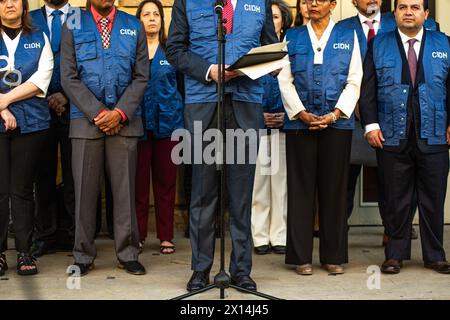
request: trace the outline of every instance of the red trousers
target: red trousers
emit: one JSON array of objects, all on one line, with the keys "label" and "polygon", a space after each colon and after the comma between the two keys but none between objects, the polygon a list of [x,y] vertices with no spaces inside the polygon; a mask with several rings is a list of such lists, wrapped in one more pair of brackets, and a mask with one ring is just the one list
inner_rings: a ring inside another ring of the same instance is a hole
[{"label": "red trousers", "polygon": [[153,139],[152,133],[148,132],[148,140],[138,142],[138,162],[136,178],[136,209],[140,238],[140,242],[146,239],[148,227],[150,179],[152,173],[153,192],[155,200],[156,226],[157,228],[157,238],[161,241],[171,241],[173,238],[174,218],[174,214],[176,187],[176,166],[171,159],[171,152],[173,148],[178,142],[169,140],[171,138],[159,139]]}]

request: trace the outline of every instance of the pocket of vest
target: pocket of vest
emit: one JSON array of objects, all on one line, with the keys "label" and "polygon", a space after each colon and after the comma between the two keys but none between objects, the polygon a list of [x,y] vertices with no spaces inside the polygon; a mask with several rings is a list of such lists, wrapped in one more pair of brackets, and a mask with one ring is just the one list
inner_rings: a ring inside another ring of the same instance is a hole
[{"label": "pocket of vest", "polygon": [[446,134],[447,122],[447,113],[444,107],[444,103],[440,102],[437,103],[436,102],[434,106],[435,110],[435,135],[438,136],[442,136]]},{"label": "pocket of vest", "polygon": [[379,121],[383,135],[386,138],[390,138],[394,136],[394,128],[393,113],[391,108],[390,111],[387,107],[387,104],[381,103],[379,102],[378,106],[379,112],[378,111]]},{"label": "pocket of vest", "polygon": [[211,9],[201,9],[193,10],[190,12],[192,28],[191,28],[191,38],[199,38],[207,36],[215,35],[216,33],[214,19],[214,13],[211,6]]},{"label": "pocket of vest", "polygon": [[50,115],[48,105],[44,99],[39,98],[33,99],[33,98],[28,102],[23,102],[24,114],[26,125],[31,126],[35,125],[39,123],[45,122],[50,120]]},{"label": "pocket of vest", "polygon": [[170,134],[175,124],[173,123],[174,117],[174,111],[171,107],[167,107],[160,104],[158,104],[157,109],[157,113],[156,117],[157,119],[156,124],[157,132],[162,135],[166,135]]},{"label": "pocket of vest", "polygon": [[300,91],[299,93],[299,97],[301,101],[305,106],[305,107],[309,104],[308,99],[308,92],[306,91]]},{"label": "pocket of vest", "polygon": [[74,41],[77,61],[82,61],[96,59],[97,55],[96,42],[96,38],[94,33],[83,33],[74,38]]},{"label": "pocket of vest", "polygon": [[376,71],[378,78],[378,84],[380,87],[385,86],[389,86],[394,84],[395,76],[395,62],[387,61],[382,65],[376,67]]}]

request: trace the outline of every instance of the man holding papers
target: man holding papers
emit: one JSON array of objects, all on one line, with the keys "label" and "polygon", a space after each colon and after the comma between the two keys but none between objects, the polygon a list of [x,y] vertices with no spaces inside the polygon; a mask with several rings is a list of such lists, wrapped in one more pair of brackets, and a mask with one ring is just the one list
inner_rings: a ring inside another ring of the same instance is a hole
[{"label": "man holding papers", "polygon": [[[200,123],[203,130],[217,127],[216,103],[218,98],[216,83],[218,79],[217,34],[217,19],[214,9],[216,0],[175,0],[172,13],[172,18],[167,45],[167,55],[169,62],[185,75],[185,126],[191,133],[193,142],[194,122]],[[200,163],[193,163],[191,204],[190,211],[190,236],[192,248],[192,266],[193,274],[187,285],[187,291],[203,289],[209,282],[209,274],[213,263],[214,251],[214,219],[218,202],[219,182],[216,164],[206,164],[203,159]],[[250,290],[256,290],[256,284],[250,277],[252,264],[251,215],[252,186],[254,177],[255,159],[246,159],[245,164],[226,163],[226,182],[229,192],[230,229],[232,241],[232,251],[230,265],[232,283]],[[224,0],[224,18],[228,20],[225,25],[227,29],[225,63],[230,65],[255,47],[277,42],[272,19],[270,0]],[[226,83],[225,94],[226,129],[258,129],[264,127],[262,106],[263,88],[261,82],[245,76],[238,77],[237,71],[226,71],[225,76]],[[234,143],[235,156],[239,147]],[[246,140],[245,150],[249,150],[249,144]]]}]

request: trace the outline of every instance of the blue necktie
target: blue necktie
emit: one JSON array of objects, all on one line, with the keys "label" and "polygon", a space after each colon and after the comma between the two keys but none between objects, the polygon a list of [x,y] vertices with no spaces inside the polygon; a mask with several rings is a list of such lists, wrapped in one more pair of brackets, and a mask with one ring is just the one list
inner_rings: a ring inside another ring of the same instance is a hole
[{"label": "blue necktie", "polygon": [[60,48],[61,35],[62,29],[61,15],[63,14],[62,11],[58,10],[54,10],[51,14],[53,17],[51,27],[51,43],[52,51],[54,52],[58,52]]}]

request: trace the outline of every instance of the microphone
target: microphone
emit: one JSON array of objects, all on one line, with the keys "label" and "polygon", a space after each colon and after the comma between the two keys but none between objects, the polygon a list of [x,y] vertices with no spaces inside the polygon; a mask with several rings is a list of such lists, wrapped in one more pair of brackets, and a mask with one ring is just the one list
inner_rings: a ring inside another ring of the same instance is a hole
[{"label": "microphone", "polygon": [[226,0],[216,0],[215,5],[215,10],[216,14],[218,14],[224,11],[223,10],[223,9],[226,4]]}]

